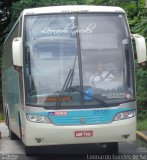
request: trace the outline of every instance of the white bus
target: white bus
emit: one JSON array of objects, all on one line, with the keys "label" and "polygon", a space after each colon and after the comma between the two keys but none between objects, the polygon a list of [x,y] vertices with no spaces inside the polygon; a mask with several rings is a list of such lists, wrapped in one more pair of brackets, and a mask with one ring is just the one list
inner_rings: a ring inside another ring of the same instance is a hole
[{"label": "white bus", "polygon": [[111,153],[117,153],[119,149],[118,142],[135,140],[136,136],[136,105],[134,63],[134,58],[131,39],[135,38],[138,63],[146,62],[146,50],[145,41],[143,37],[139,35],[131,35],[124,10],[118,7],[84,6],[57,6],[55,7],[50,7],[27,9],[23,11],[4,43],[4,51],[2,63],[2,78],[3,104],[6,122],[9,130],[11,140],[19,137],[25,145],[26,154],[31,154],[32,148],[40,146],[76,144],[80,144],[101,143],[106,144],[106,149]]}]

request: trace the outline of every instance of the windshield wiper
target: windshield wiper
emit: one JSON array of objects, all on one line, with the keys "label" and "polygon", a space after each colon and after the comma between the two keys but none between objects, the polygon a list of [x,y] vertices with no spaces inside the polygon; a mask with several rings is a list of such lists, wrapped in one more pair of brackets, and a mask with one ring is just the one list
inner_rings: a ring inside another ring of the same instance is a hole
[{"label": "windshield wiper", "polygon": [[72,84],[75,70],[74,72],[75,68],[76,58],[76,54],[75,57],[73,68],[70,69],[67,76],[63,86],[62,88],[62,92],[61,90],[59,97],[59,101],[56,102],[56,108],[60,107],[60,106],[62,102],[62,98],[67,90],[67,88],[69,85],[69,83],[71,88]]}]

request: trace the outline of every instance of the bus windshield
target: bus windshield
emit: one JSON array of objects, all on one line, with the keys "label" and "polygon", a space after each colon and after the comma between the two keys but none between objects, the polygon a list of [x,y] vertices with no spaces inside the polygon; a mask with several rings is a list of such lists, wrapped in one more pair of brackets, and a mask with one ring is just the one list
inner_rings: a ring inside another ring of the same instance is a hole
[{"label": "bus windshield", "polygon": [[67,14],[35,15],[25,16],[25,40],[24,44],[25,48],[25,72],[26,104],[34,106],[43,106],[49,108],[63,107],[70,108],[79,108],[99,106],[102,107],[109,106],[109,104],[119,103],[123,103],[134,99],[134,84],[133,55],[131,45],[131,41],[124,14],[82,13],[75,14],[69,13]]}]

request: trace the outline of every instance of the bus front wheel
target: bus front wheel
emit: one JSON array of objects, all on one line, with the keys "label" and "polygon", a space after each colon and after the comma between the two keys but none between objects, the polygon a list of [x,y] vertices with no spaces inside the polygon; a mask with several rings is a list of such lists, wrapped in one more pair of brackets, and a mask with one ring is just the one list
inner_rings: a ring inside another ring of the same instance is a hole
[{"label": "bus front wheel", "polygon": [[26,156],[31,156],[35,154],[34,149],[34,147],[30,146],[25,146],[25,152]]},{"label": "bus front wheel", "polygon": [[119,150],[118,142],[114,142],[110,143],[107,143],[106,145],[106,149],[108,154],[118,154]]}]

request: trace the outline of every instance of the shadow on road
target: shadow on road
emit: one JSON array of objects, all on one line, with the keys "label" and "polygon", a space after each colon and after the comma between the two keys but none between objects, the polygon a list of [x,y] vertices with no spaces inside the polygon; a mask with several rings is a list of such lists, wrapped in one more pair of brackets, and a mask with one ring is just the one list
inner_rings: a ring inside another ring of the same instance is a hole
[{"label": "shadow on road", "polygon": [[36,153],[33,155],[28,157],[28,159],[33,160],[42,160],[47,159],[56,160],[75,159],[75,160],[82,159],[95,159],[93,158],[97,156],[100,160],[100,156],[101,156],[106,154],[106,149],[104,145],[92,144],[85,145],[81,144],[83,145],[73,145],[57,146],[41,147],[37,147],[32,151]]},{"label": "shadow on road", "polygon": [[120,142],[119,145],[120,151],[118,155],[108,155],[106,151],[106,147],[105,145],[95,144],[91,144],[71,145],[49,146],[45,147],[38,147],[33,149],[34,154],[31,156],[26,156],[24,150],[24,146],[21,141],[17,140],[12,141],[8,138],[3,138],[0,142],[0,160],[51,160],[102,160],[106,159],[109,160],[113,159],[118,160],[147,160],[147,149],[143,147],[138,143],[134,141],[135,142],[127,142],[129,143],[124,142]]}]

